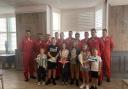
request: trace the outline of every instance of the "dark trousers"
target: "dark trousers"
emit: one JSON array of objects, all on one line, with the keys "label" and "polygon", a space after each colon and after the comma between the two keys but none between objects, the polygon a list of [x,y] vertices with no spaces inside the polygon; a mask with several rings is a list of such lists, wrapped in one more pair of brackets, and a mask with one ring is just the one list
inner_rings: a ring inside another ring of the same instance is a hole
[{"label": "dark trousers", "polygon": [[46,75],[46,69],[41,66],[40,65],[37,71],[38,82],[43,81],[41,80],[45,81]]},{"label": "dark trousers", "polygon": [[62,66],[62,71],[61,69],[62,76],[62,80],[63,82],[67,82],[69,77],[68,78],[69,74],[69,63],[66,63],[63,67],[63,64],[61,64]]}]

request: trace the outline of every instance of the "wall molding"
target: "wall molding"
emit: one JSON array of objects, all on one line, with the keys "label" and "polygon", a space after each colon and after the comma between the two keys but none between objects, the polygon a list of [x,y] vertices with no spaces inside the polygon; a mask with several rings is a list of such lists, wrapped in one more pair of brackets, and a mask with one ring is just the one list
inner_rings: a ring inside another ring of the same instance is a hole
[{"label": "wall molding", "polygon": [[18,13],[30,13],[41,12],[45,12],[47,8],[47,5],[32,5],[28,6],[25,6],[17,7],[15,10],[16,15]]}]

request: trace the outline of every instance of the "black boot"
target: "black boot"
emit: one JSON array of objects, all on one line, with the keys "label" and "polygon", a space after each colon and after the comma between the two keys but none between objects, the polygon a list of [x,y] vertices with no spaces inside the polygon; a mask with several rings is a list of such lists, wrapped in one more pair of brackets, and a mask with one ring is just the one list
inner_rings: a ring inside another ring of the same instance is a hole
[{"label": "black boot", "polygon": [[96,85],[94,89],[97,89]]},{"label": "black boot", "polygon": [[24,80],[27,82],[30,80],[28,78]]},{"label": "black boot", "polygon": [[95,89],[95,87],[93,86],[91,86],[90,89]]},{"label": "black boot", "polygon": [[32,79],[36,79],[36,77],[32,75],[32,76],[29,77]]},{"label": "black boot", "polygon": [[53,85],[57,85],[56,84],[55,80],[57,79],[53,78]]},{"label": "black boot", "polygon": [[45,84],[47,85],[51,83],[51,81],[52,80],[48,79]]},{"label": "black boot", "polygon": [[102,85],[102,81],[99,81],[98,79],[98,85],[101,86]]},{"label": "black boot", "polygon": [[71,85],[75,84],[74,83],[74,79],[71,79],[70,84]]},{"label": "black boot", "polygon": [[110,78],[107,78],[107,82],[110,82]]},{"label": "black boot", "polygon": [[79,83],[77,79],[76,80],[76,86],[79,86]]}]

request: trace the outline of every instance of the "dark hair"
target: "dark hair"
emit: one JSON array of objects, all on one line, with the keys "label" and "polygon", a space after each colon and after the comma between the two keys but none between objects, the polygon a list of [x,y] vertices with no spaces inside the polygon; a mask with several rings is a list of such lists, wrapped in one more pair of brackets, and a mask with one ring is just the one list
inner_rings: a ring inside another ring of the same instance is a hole
[{"label": "dark hair", "polygon": [[44,35],[41,33],[37,33],[37,35]]},{"label": "dark hair", "polygon": [[30,32],[31,34],[31,30],[25,30],[25,32]]},{"label": "dark hair", "polygon": [[107,29],[102,29],[102,31],[106,31],[107,33]]},{"label": "dark hair", "polygon": [[92,51],[99,50],[97,48],[93,48]]},{"label": "dark hair", "polygon": [[58,34],[58,32],[55,32],[55,34]]},{"label": "dark hair", "polygon": [[75,35],[81,35],[79,33],[75,33]]},{"label": "dark hair", "polygon": [[56,38],[54,37],[52,37],[52,40]]},{"label": "dark hair", "polygon": [[96,29],[94,28],[92,28],[91,31],[95,31],[96,33]]}]

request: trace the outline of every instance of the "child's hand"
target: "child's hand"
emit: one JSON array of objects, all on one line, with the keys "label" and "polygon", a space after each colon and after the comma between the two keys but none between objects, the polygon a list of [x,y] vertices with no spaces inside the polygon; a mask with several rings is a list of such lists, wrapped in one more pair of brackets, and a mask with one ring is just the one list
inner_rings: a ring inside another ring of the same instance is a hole
[{"label": "child's hand", "polygon": [[84,66],[83,62],[82,64],[81,64],[83,68]]}]

